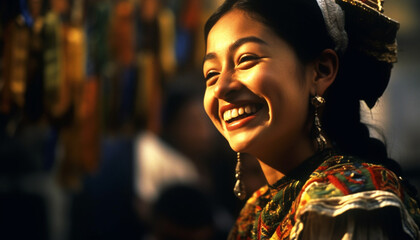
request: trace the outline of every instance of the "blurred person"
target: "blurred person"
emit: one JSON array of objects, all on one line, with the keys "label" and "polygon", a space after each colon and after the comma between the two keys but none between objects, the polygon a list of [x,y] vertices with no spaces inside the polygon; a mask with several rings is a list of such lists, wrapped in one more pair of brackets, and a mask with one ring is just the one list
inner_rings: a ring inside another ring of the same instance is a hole
[{"label": "blurred person", "polygon": [[175,89],[169,90],[169,96],[167,97],[163,115],[163,126],[162,139],[167,143],[172,146],[189,159],[198,171],[202,182],[208,181],[209,176],[207,160],[213,148],[210,144],[215,141],[214,135],[214,131],[211,127],[210,123],[206,117],[201,102],[201,96],[199,91],[187,87],[180,83],[175,82],[174,85],[181,85]]},{"label": "blurred person", "polygon": [[217,238],[213,215],[213,207],[207,195],[195,187],[179,184],[166,187],[162,190],[153,206],[152,219],[152,233],[146,240],[212,240]]},{"label": "blurred person", "polygon": [[163,126],[161,135],[157,135],[150,131],[141,131],[138,135],[135,141],[136,177],[136,190],[140,199],[145,202],[147,206],[154,202],[161,189],[170,184],[180,182],[194,184],[202,184],[209,181],[204,179],[208,176],[203,160],[211,147],[207,144],[212,141],[212,132],[200,104],[200,99],[196,93],[190,89],[184,89],[180,91],[176,90],[170,90],[163,111]]}]

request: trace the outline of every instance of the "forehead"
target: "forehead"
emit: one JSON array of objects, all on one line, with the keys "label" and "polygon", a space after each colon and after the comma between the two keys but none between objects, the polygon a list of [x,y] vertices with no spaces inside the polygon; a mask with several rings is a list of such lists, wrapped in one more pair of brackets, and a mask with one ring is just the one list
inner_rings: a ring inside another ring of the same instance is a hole
[{"label": "forehead", "polygon": [[260,22],[253,18],[243,11],[235,9],[228,12],[222,17],[216,23],[210,31],[208,35],[207,42],[207,47],[206,52],[216,52],[219,50],[224,50],[236,40],[245,37],[254,36],[263,39],[267,42],[277,37],[269,28]]}]

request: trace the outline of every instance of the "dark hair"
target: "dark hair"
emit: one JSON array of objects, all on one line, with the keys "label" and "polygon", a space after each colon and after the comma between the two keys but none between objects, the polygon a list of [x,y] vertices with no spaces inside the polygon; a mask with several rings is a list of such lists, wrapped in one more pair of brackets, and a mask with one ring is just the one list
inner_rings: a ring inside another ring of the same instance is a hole
[{"label": "dark hair", "polygon": [[[209,32],[214,25],[224,14],[233,9],[238,9],[243,11],[253,18],[269,27],[279,36],[280,36],[293,46],[299,58],[302,62],[307,62],[312,60],[318,56],[321,51],[327,48],[333,48],[333,43],[327,32],[321,13],[317,5],[316,1],[298,0],[289,1],[269,0],[226,0],[207,21],[205,27],[205,42]],[[298,30],[303,28],[304,31]]]},{"label": "dark hair", "polygon": [[[327,102],[323,111],[322,122],[326,134],[341,153],[358,156],[370,162],[382,164],[394,171],[398,175],[402,174],[399,164],[388,158],[385,145],[380,141],[370,137],[368,127],[360,121],[360,100],[364,100],[371,109],[388,85],[392,63],[379,61],[360,50],[357,44],[359,35],[357,27],[351,24],[346,14],[346,30],[348,34],[349,44],[345,53],[339,56],[340,60],[340,66],[338,74],[334,82],[329,88],[324,96]],[[206,42],[210,30],[223,15],[233,9],[242,10],[251,17],[261,22],[270,28],[280,37],[290,44],[303,64],[317,58],[324,49],[334,49],[334,44],[328,34],[322,14],[315,0],[226,0],[208,20],[205,26],[204,33]]]}]

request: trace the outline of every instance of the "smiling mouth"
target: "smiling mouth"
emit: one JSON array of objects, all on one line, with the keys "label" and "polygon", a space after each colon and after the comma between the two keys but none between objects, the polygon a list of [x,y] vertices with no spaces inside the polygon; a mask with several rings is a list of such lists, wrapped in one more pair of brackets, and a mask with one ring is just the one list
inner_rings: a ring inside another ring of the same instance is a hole
[{"label": "smiling mouth", "polygon": [[234,108],[227,110],[223,113],[223,120],[228,123],[231,123],[238,120],[245,118],[254,114],[259,111],[262,107],[262,105],[260,104],[248,104],[250,105],[241,106],[243,107]]}]

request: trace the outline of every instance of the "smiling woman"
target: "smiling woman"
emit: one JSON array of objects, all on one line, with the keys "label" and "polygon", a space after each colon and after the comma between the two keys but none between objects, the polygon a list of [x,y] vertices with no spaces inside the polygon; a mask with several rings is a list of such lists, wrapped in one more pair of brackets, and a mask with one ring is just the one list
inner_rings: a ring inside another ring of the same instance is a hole
[{"label": "smiling woman", "polygon": [[[392,64],[396,59],[396,48],[395,37],[399,24],[383,15],[381,1],[369,3],[353,0],[295,0],[291,1],[267,0],[227,0],[209,19],[205,28],[206,53],[203,63],[203,72],[206,83],[204,102],[205,110],[215,126],[238,154],[235,194],[243,200],[246,194],[241,186],[240,152],[249,153],[257,158],[268,183],[248,199],[230,235],[230,239],[367,239],[373,236],[380,239],[407,238],[418,239],[420,214],[416,200],[416,191],[402,177],[398,164],[387,157],[384,143],[369,137],[368,129],[360,121],[360,110],[359,101],[364,100],[371,109],[385,89],[389,79]],[[382,216],[389,216],[385,221]]]},{"label": "smiling woman", "polygon": [[[207,56],[203,66],[204,72],[206,76],[207,88],[204,100],[205,109],[216,126],[228,141],[233,149],[238,152],[247,152],[262,160],[271,166],[276,165],[285,172],[298,165],[305,159],[314,153],[311,141],[306,131],[302,131],[308,123],[308,105],[310,93],[321,92],[325,87],[320,85],[318,90],[314,79],[316,72],[313,65],[303,66],[288,43],[276,36],[276,34],[263,24],[254,20],[239,10],[232,10],[217,22],[210,32],[207,43]],[[321,80],[319,85],[329,84],[331,80]],[[246,109],[252,110],[246,115],[238,114]],[[288,159],[288,163],[284,163],[278,159]],[[226,26],[230,26],[229,31],[225,30]],[[295,152],[288,151],[293,147]]]}]

